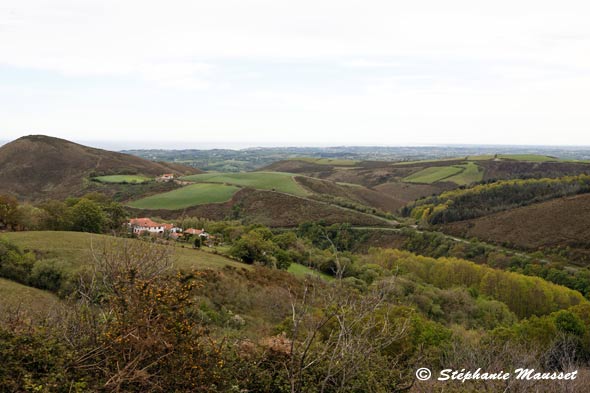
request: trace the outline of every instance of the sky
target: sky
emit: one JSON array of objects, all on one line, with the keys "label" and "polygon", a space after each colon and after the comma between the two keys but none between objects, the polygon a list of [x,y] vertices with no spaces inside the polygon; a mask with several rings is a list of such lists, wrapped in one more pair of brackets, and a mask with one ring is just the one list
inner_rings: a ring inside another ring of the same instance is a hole
[{"label": "sky", "polygon": [[31,134],[45,134],[78,141],[90,140],[139,146],[216,147],[279,146],[477,144],[590,145],[590,2],[581,0],[548,1],[370,0],[166,0],[1,0],[0,5],[0,141]]}]

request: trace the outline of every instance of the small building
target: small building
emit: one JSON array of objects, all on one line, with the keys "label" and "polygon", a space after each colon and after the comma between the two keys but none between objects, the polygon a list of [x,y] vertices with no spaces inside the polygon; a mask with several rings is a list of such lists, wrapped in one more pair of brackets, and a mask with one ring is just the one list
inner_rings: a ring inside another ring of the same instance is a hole
[{"label": "small building", "polygon": [[184,229],[184,234],[193,235],[194,235],[208,239],[210,235],[203,229],[198,229],[190,228],[185,230]]},{"label": "small building", "polygon": [[162,182],[166,182],[173,181],[174,179],[174,174],[164,174],[157,178],[156,177],[156,181]]},{"label": "small building", "polygon": [[131,218],[128,224],[131,229],[133,233],[139,235],[143,233],[158,234],[163,234],[165,230],[170,230],[173,226],[172,224],[168,224],[158,223],[148,218]]}]

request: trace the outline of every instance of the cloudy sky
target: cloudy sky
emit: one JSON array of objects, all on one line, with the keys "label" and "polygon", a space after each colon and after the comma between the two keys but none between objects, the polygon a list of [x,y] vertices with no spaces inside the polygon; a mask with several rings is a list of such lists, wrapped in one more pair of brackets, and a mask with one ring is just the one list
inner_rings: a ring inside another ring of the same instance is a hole
[{"label": "cloudy sky", "polygon": [[1,0],[0,5],[0,141],[36,132],[77,140],[126,141],[139,146],[159,143],[201,146],[476,144],[535,144],[590,145],[590,2],[583,0],[546,1],[415,0],[213,0]]}]

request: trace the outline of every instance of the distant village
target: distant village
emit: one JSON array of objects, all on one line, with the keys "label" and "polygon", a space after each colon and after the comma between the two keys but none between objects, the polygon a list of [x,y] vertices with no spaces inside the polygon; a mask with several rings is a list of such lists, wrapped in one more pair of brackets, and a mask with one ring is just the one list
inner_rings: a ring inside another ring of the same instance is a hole
[{"label": "distant village", "polygon": [[188,240],[196,238],[199,238],[203,244],[211,246],[216,240],[215,236],[209,234],[203,229],[188,228],[184,229],[169,223],[162,223],[156,222],[149,218],[133,218],[128,221],[128,226],[132,234],[136,236],[150,236],[161,237],[176,240]]}]

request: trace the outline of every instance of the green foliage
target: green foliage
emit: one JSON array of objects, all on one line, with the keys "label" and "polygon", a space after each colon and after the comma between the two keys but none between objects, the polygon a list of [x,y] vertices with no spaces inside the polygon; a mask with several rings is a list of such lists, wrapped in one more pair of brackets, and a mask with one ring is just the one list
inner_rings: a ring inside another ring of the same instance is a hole
[{"label": "green foliage", "polygon": [[563,332],[568,333],[579,336],[583,336],[587,330],[583,322],[580,317],[570,311],[566,310],[561,310],[553,315],[555,325],[558,330]]},{"label": "green foliage", "polygon": [[107,219],[100,206],[98,203],[86,198],[82,198],[70,209],[70,213],[72,221],[72,230],[81,232],[100,233],[103,231]]},{"label": "green foliage", "polygon": [[587,302],[580,293],[545,281],[536,277],[531,277],[481,266],[469,261],[453,258],[429,258],[398,250],[382,250],[372,249],[369,254],[368,259],[373,263],[377,263],[387,269],[412,275],[425,282],[440,288],[450,288],[458,286],[473,287],[481,294],[505,303],[515,314],[521,318],[537,315],[543,315],[575,305]]},{"label": "green foliage", "polygon": [[35,256],[31,253],[25,253],[17,246],[0,238],[0,277],[7,278],[22,283],[27,284],[30,273],[35,263]]},{"label": "green foliage", "polygon": [[0,228],[5,227],[13,228],[17,225],[18,221],[18,204],[17,199],[13,197],[8,195],[0,195]]},{"label": "green foliage", "polygon": [[234,243],[229,252],[231,256],[243,262],[250,264],[257,262],[272,266],[275,261],[273,255],[276,250],[276,247],[272,241],[265,239],[264,234],[260,231],[253,230],[244,235]]},{"label": "green foliage", "polygon": [[80,392],[85,391],[86,384],[73,373],[68,367],[72,361],[73,352],[57,339],[57,335],[46,334],[40,329],[25,330],[11,329],[0,325],[0,359],[2,359],[2,367],[0,367],[0,384],[2,391],[11,392]]},{"label": "green foliage", "polygon": [[516,207],[523,206],[555,198],[582,193],[590,192],[590,175],[580,175],[578,176],[568,176],[555,179],[550,178],[519,180],[507,180],[478,185],[468,188],[448,191],[439,195],[419,200],[401,210],[404,215],[433,224],[439,224],[475,218]]}]

